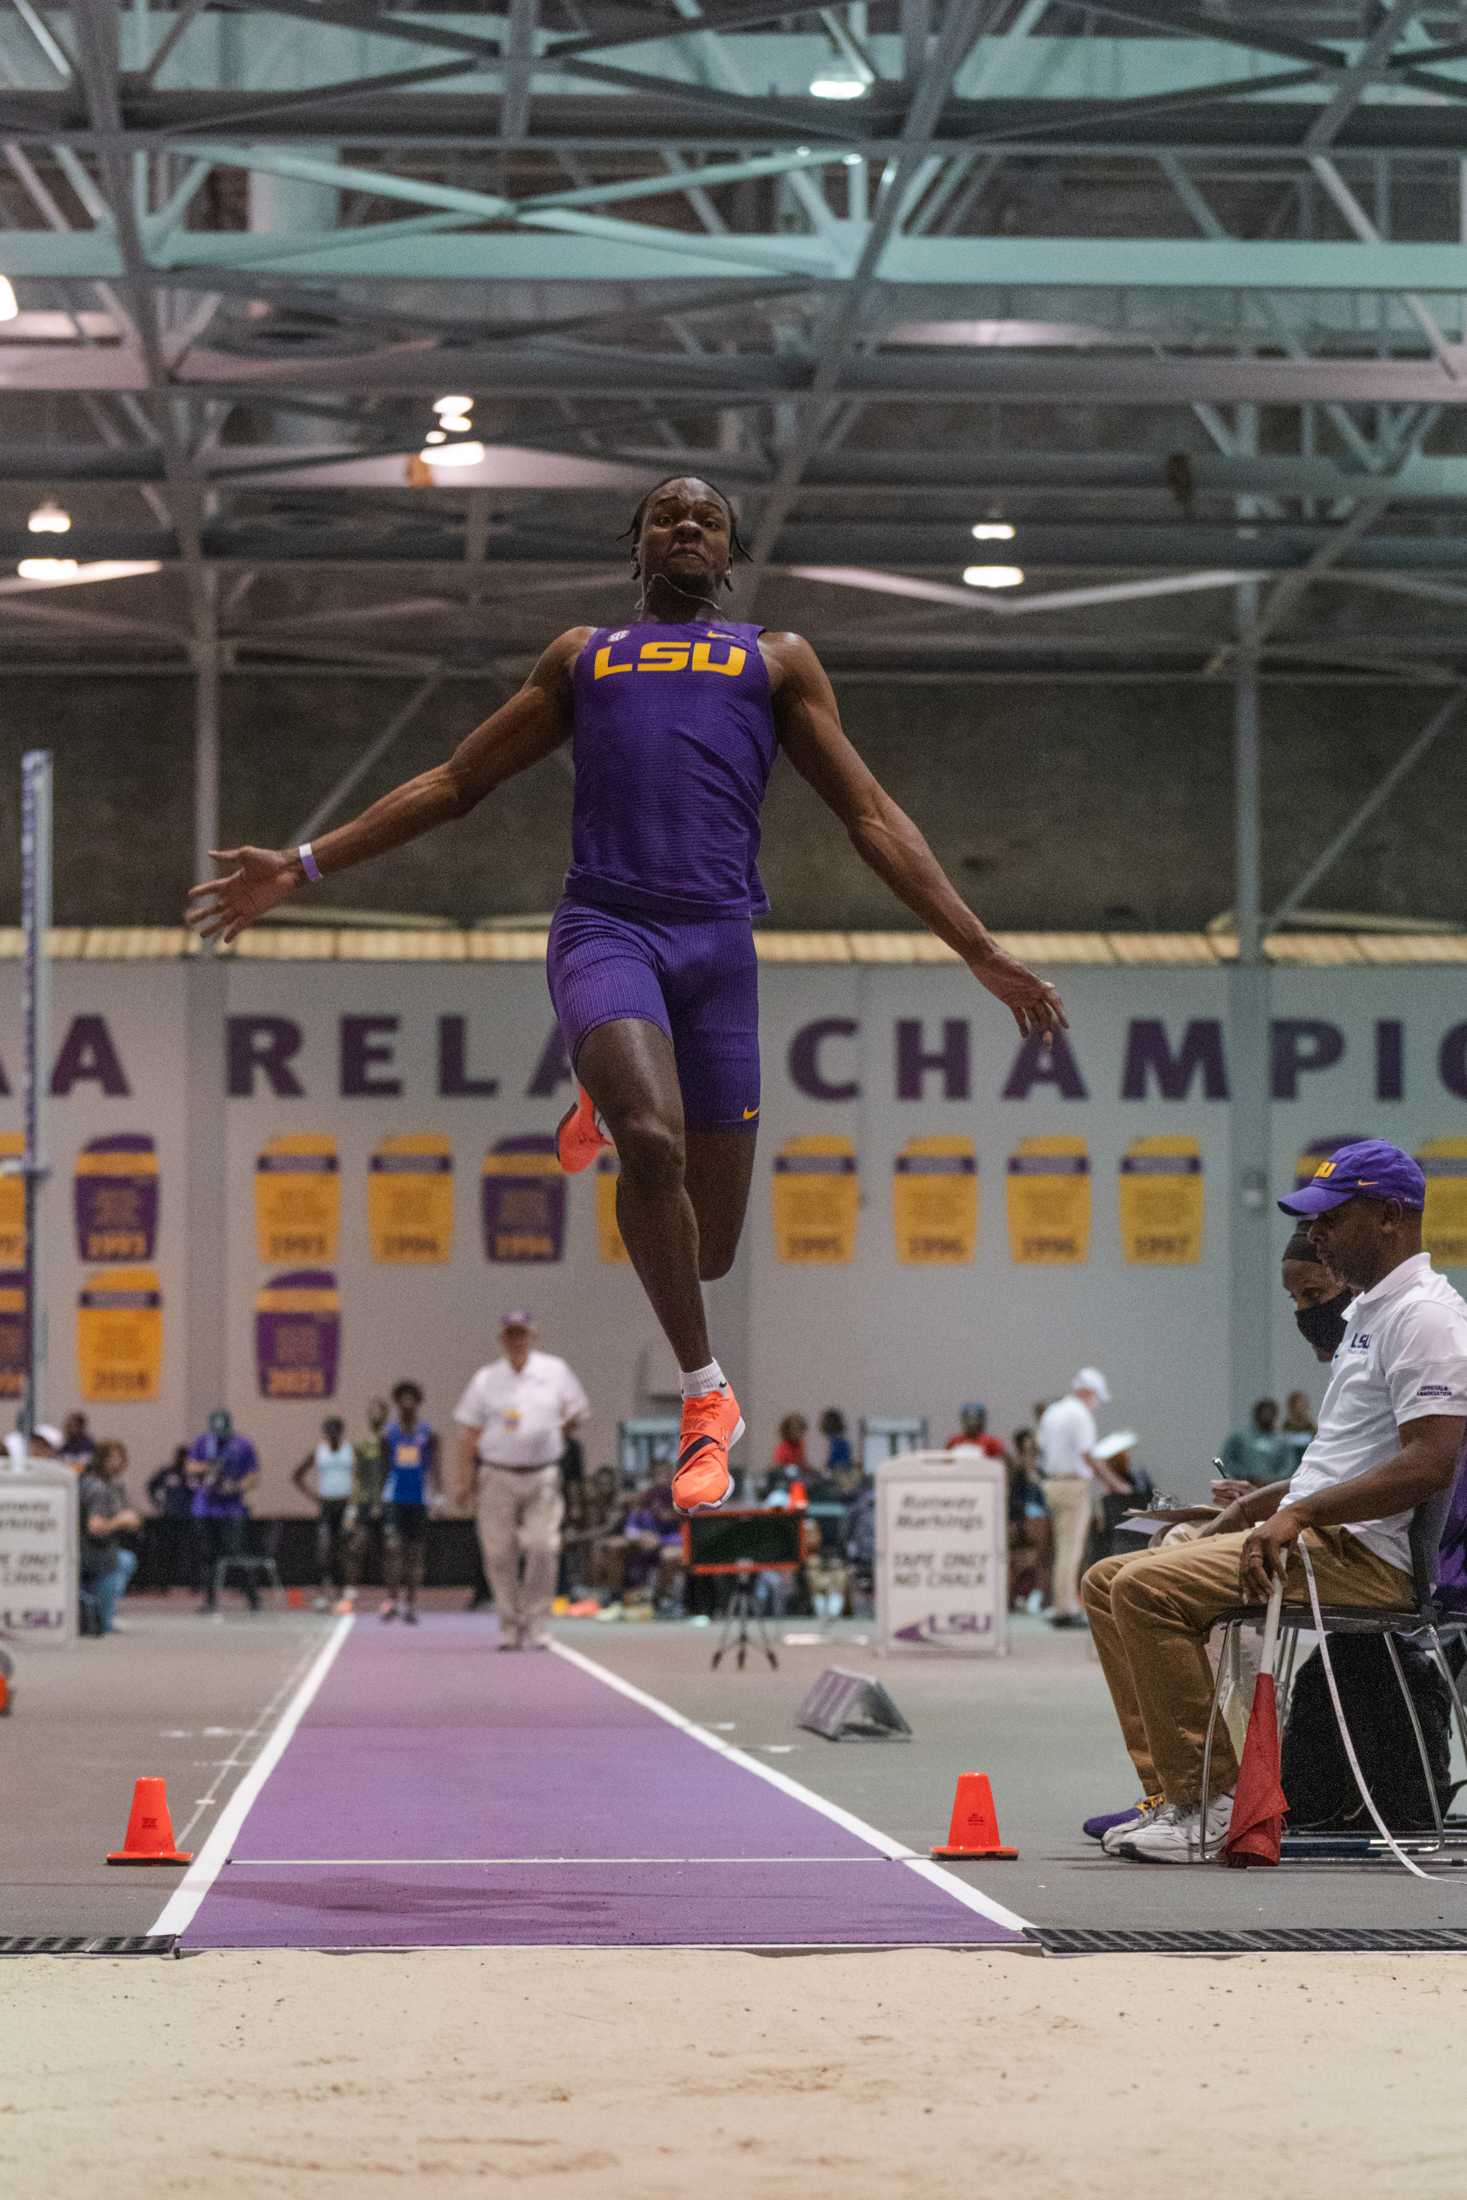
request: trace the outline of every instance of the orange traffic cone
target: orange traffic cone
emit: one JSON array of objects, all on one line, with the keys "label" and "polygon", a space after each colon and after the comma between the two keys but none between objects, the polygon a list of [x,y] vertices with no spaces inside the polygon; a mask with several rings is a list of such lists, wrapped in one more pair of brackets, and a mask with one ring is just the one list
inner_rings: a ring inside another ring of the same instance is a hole
[{"label": "orange traffic cone", "polygon": [[964,1773],[958,1777],[947,1845],[933,1848],[929,1853],[936,1859],[1013,1859],[1019,1854],[1016,1848],[1002,1846],[988,1775],[978,1773]]},{"label": "orange traffic cone", "polygon": [[192,1861],[192,1854],[177,1851],[167,1802],[165,1780],[154,1777],[137,1778],[123,1849],[107,1855],[107,1864],[186,1864]]},{"label": "orange traffic cone", "polygon": [[0,1715],[8,1715],[11,1709],[11,1698],[8,1678],[4,1669],[0,1667]]}]

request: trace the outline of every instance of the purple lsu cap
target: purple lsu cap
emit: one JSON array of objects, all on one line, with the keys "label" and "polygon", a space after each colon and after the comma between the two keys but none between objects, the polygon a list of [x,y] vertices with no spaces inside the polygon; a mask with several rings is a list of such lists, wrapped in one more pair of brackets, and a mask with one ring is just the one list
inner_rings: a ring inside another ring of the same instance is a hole
[{"label": "purple lsu cap", "polygon": [[520,1328],[532,1331],[535,1325],[530,1313],[522,1309],[514,1309],[505,1313],[501,1318],[501,1329]]},{"label": "purple lsu cap", "polygon": [[1314,1216],[1339,1206],[1358,1196],[1379,1201],[1395,1198],[1408,1208],[1419,1210],[1425,1205],[1425,1178],[1415,1159],[1398,1147],[1385,1141],[1364,1140],[1343,1145],[1318,1165],[1313,1179],[1277,1204],[1283,1212],[1296,1216]]}]

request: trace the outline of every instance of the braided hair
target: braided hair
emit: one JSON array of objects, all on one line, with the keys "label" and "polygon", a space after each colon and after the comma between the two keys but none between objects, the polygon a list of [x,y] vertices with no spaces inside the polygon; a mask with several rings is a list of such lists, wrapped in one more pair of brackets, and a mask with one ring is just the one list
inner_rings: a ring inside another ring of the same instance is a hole
[{"label": "braided hair", "polygon": [[[629,524],[616,539],[630,544],[634,571],[640,579],[638,549],[643,521],[647,507],[662,489],[677,481],[696,479],[703,481],[723,505],[728,515],[732,556],[750,560],[751,553],[741,536],[731,498],[716,484],[703,477],[692,477],[682,473],[661,478],[646,491],[636,507]],[[734,586],[731,569],[723,575],[724,585],[730,589]]]}]

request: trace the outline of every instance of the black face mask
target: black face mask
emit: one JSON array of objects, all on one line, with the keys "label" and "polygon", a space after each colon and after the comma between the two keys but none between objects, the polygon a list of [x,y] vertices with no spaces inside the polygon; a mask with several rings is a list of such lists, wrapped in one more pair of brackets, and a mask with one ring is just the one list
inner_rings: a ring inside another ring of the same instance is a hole
[{"label": "black face mask", "polygon": [[1346,1289],[1329,1301],[1296,1309],[1295,1318],[1298,1329],[1311,1346],[1332,1356],[1343,1340],[1347,1326],[1345,1314],[1355,1294]]}]

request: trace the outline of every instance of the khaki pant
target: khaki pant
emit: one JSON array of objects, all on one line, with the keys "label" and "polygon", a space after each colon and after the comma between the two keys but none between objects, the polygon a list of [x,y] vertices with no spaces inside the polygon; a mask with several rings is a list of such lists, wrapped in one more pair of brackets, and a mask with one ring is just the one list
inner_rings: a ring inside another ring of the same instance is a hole
[{"label": "khaki pant", "polygon": [[480,1467],[477,1498],[477,1523],[480,1546],[502,1634],[507,1640],[542,1641],[553,1598],[559,1559],[564,1505],[558,1463],[533,1471],[512,1471],[485,1464]]},{"label": "khaki pant", "polygon": [[1052,1600],[1056,1613],[1077,1616],[1080,1610],[1079,1587],[1081,1570],[1092,1517],[1095,1484],[1085,1476],[1045,1479],[1043,1489],[1053,1525],[1054,1541]]},{"label": "khaki pant", "polygon": [[[1245,1534],[1233,1533],[1101,1560],[1086,1573],[1083,1593],[1094,1643],[1108,1683],[1126,1746],[1145,1794],[1163,1793],[1169,1803],[1191,1806],[1199,1801],[1203,1750],[1214,1676],[1205,1648],[1207,1634],[1220,1612],[1243,1601],[1238,1570]],[[1344,1528],[1305,1531],[1321,1601],[1380,1607],[1412,1606],[1416,1596],[1409,1576],[1383,1560]],[[1211,1780],[1213,1795],[1227,1793],[1237,1781],[1237,1760],[1225,1723],[1219,1721],[1213,1748]],[[1308,1601],[1302,1562],[1291,1552],[1285,1579],[1286,1602]]]}]

